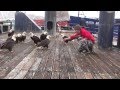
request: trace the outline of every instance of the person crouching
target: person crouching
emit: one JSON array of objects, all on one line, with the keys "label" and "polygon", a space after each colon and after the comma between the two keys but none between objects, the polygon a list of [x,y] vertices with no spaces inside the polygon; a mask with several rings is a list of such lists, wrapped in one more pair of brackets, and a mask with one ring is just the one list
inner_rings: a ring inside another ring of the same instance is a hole
[{"label": "person crouching", "polygon": [[86,52],[93,52],[93,46],[95,42],[95,39],[93,35],[86,29],[84,28],[86,27],[82,27],[79,25],[77,25],[74,27],[75,33],[70,36],[70,37],[63,39],[67,44],[69,42],[67,41],[72,41],[74,39],[78,39],[79,37],[83,37],[82,38],[79,43],[79,50],[78,48],[79,52],[82,52],[85,48]]}]

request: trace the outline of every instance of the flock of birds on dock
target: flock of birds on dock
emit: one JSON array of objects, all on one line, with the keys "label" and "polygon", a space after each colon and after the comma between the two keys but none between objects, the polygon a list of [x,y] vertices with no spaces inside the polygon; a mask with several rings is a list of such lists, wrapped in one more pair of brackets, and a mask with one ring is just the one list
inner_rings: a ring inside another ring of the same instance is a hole
[{"label": "flock of birds on dock", "polygon": [[[11,52],[13,52],[13,48],[15,44],[17,44],[21,42],[24,42],[26,40],[27,34],[26,32],[22,32],[22,33],[15,34],[15,31],[11,29],[12,30],[8,31],[8,37],[4,42],[0,43],[0,49],[6,49],[10,51]],[[48,33],[46,31],[44,32],[39,36],[41,37],[39,37],[32,32],[29,33],[31,39],[37,47],[41,47],[46,48],[44,47],[48,48],[48,46],[50,43],[50,37],[52,36],[48,35]]]},{"label": "flock of birds on dock", "polygon": [[[15,32],[12,28],[9,32],[8,30],[8,37],[4,42],[0,42],[0,49],[6,49],[10,51],[11,52],[13,52],[13,48],[15,44],[17,44],[21,42],[24,42],[25,41],[27,36],[28,36],[26,32],[25,31],[21,33],[15,34]],[[41,48],[48,48],[49,45],[51,40],[50,41],[51,36],[49,35],[47,35],[49,34],[45,31],[39,36],[36,35],[32,32],[29,33],[31,39],[34,43],[36,47]],[[63,34],[60,34],[60,35],[64,40],[64,38],[68,38],[69,37]],[[81,37],[76,39],[79,40],[77,41],[81,40]],[[73,39],[72,41],[74,41]],[[66,43],[68,43],[67,41]]]},{"label": "flock of birds on dock", "polygon": [[[6,40],[3,42],[0,41],[0,49],[6,49],[11,52],[13,52],[13,48],[15,44],[17,44],[21,42],[25,42],[26,38],[27,37],[28,37],[27,33],[25,31],[21,33],[16,34],[14,30],[12,28],[9,32],[8,30],[8,35]],[[41,35],[40,33],[40,36],[35,35],[33,32],[30,32],[29,34],[31,39],[34,43],[36,47],[40,48],[44,48],[42,49],[47,48],[47,50],[51,40],[51,36],[47,33],[49,32],[44,31]],[[86,51],[86,45],[87,45],[85,41],[84,43],[80,44],[82,45],[81,49],[82,49],[83,52],[85,48]],[[59,35],[63,38],[62,39],[68,38],[69,37],[64,34],[59,34],[58,37]],[[78,41],[82,40],[82,37],[80,37],[75,39],[79,40]],[[67,42],[69,41],[65,42],[65,43],[69,43]],[[73,39],[72,41],[74,41]]]}]

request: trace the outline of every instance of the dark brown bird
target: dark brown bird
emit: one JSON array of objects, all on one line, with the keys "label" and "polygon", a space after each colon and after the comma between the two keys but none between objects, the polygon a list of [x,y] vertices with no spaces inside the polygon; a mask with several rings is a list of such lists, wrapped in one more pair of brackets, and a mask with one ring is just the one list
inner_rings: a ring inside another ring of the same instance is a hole
[{"label": "dark brown bird", "polygon": [[14,30],[12,28],[8,33],[8,37],[12,37],[14,34]]},{"label": "dark brown bird", "polygon": [[46,39],[41,41],[42,42],[38,42],[37,47],[40,47],[41,46],[45,48],[45,47],[48,48],[48,46],[50,43],[50,35],[47,35]]},{"label": "dark brown bird", "polygon": [[49,33],[45,32],[41,34],[40,37],[40,41],[45,40],[48,34]]},{"label": "dark brown bird", "polygon": [[8,38],[3,44],[2,42],[1,49],[8,49],[11,53],[13,48],[15,44],[16,39],[14,34],[12,37],[8,37]]},{"label": "dark brown bird", "polygon": [[30,31],[30,36],[33,41],[35,44],[36,46],[39,41],[40,43],[40,41],[39,37],[38,37],[31,32]]}]

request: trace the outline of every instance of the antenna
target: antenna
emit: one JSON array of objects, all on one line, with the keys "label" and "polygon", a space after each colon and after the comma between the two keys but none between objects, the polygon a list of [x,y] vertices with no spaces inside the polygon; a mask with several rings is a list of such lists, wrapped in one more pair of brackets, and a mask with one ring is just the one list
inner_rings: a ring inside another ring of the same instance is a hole
[{"label": "antenna", "polygon": [[78,18],[79,16],[80,10],[79,12],[78,10]]}]

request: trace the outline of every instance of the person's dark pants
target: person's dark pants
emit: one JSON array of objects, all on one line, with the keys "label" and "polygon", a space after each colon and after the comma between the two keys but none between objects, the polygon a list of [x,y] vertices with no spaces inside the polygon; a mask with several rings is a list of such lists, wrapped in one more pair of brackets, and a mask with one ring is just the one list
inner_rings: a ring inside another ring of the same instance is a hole
[{"label": "person's dark pants", "polygon": [[86,51],[87,52],[93,52],[93,42],[89,40],[83,39],[79,41],[79,45],[78,50],[80,52]]}]

